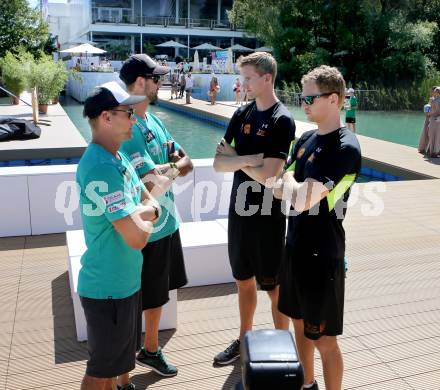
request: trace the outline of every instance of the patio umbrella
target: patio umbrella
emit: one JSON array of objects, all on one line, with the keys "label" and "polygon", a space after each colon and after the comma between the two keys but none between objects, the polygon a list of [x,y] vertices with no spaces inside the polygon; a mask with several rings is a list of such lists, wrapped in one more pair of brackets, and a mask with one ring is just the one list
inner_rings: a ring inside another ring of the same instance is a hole
[{"label": "patio umbrella", "polygon": [[222,50],[222,48],[215,46],[209,43],[204,43],[202,44],[192,48],[194,50],[212,50],[210,51]]},{"label": "patio umbrella", "polygon": [[273,48],[264,46],[254,49],[255,52],[273,52]]},{"label": "patio umbrella", "polygon": [[254,51],[254,49],[249,48],[239,44],[235,44],[229,48],[227,48],[232,50],[233,51],[252,52]]},{"label": "patio umbrella", "polygon": [[68,49],[62,50],[61,53],[65,53],[84,54],[101,54],[106,53],[106,51],[102,49],[97,48],[88,43],[85,43]]},{"label": "patio umbrella", "polygon": [[187,46],[178,42],[177,42],[173,40],[169,40],[169,41],[159,44],[155,45],[156,47],[169,48],[187,48]]}]

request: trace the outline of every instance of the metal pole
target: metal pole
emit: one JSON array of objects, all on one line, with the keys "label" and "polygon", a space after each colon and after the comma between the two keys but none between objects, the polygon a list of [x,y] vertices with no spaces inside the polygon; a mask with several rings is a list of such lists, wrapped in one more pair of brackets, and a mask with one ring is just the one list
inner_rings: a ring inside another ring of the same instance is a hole
[{"label": "metal pole", "polygon": [[190,37],[188,33],[187,42],[187,58],[189,59],[190,42]]},{"label": "metal pole", "polygon": [[176,18],[175,23],[178,24],[179,22],[179,6],[180,0],[176,0]]},{"label": "metal pole", "polygon": [[142,55],[143,51],[143,35],[144,34],[140,33],[140,52]]},{"label": "metal pole", "polygon": [[217,23],[220,24],[221,18],[221,0],[218,0],[217,18]]},{"label": "metal pole", "polygon": [[13,97],[17,99],[18,99],[27,105],[31,107],[32,107],[32,105],[22,99],[6,89],[0,86],[0,90],[4,91],[5,92],[12,97]]},{"label": "metal pole", "polygon": [[140,0],[140,26],[143,26],[143,0]]}]

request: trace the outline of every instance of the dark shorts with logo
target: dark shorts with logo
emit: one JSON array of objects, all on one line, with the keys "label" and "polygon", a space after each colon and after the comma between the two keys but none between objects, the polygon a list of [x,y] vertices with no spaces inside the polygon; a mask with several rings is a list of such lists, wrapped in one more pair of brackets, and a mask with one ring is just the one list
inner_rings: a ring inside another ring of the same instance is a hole
[{"label": "dark shorts with logo", "polygon": [[354,117],[346,117],[346,123],[356,123],[356,118]]},{"label": "dark shorts with logo", "polygon": [[343,326],[345,279],[344,259],[333,259],[326,257],[316,256],[312,253],[304,253],[296,252],[292,247],[286,246],[286,260],[283,265],[280,280],[279,302],[278,307],[281,312],[294,319],[304,319],[304,333],[307,338],[317,340],[323,335],[334,336],[342,334]]},{"label": "dark shorts with logo", "polygon": [[278,278],[280,267],[284,257],[286,220],[285,216],[281,214],[277,217],[271,216],[253,216],[249,217],[239,216],[230,211],[228,222],[228,252],[233,275],[236,280],[245,280],[255,276],[260,288],[267,291],[273,290],[279,283]]},{"label": "dark shorts with logo", "polygon": [[122,374],[127,373],[135,368],[135,355],[141,344],[142,321],[141,298],[140,290],[134,294],[124,299],[96,299],[81,297],[82,306],[84,310],[87,326],[89,359],[87,362],[86,375],[99,378],[112,378]]},{"label": "dark shorts with logo", "polygon": [[142,252],[143,256],[142,279],[142,309],[145,310],[160,307],[169,302],[169,291],[179,288],[187,284],[187,279],[179,230],[168,236],[156,241],[147,243]]}]

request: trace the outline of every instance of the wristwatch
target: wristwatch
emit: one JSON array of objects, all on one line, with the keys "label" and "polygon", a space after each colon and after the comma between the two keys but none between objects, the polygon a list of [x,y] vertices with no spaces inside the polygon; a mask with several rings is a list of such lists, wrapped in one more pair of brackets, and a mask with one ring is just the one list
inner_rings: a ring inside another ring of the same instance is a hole
[{"label": "wristwatch", "polygon": [[158,219],[160,214],[159,213],[159,208],[157,206],[153,205],[152,206],[154,210],[155,216],[156,221]]}]

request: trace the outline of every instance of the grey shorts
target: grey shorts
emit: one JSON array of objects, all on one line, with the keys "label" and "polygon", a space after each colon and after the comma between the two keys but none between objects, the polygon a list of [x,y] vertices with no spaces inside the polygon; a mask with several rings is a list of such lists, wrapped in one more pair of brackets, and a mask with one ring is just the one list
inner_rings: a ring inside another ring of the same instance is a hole
[{"label": "grey shorts", "polygon": [[124,299],[96,299],[80,297],[87,323],[88,343],[89,360],[87,362],[86,375],[99,378],[112,378],[122,374],[127,373],[135,368],[135,357],[136,351],[140,349],[141,343],[142,322],[141,295],[140,291]]}]

